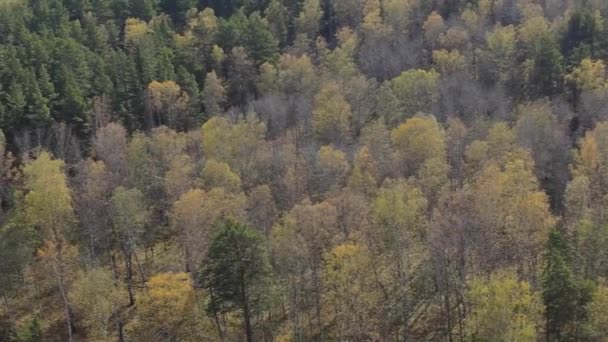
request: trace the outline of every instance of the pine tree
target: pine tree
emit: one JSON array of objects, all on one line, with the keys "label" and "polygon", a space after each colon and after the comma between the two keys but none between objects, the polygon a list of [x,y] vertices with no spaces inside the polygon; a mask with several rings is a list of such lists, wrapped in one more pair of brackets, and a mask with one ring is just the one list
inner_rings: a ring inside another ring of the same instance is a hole
[{"label": "pine tree", "polygon": [[274,37],[268,26],[268,22],[260,16],[260,14],[256,12],[249,17],[242,33],[242,43],[247,50],[249,55],[254,60],[256,67],[266,62],[274,62],[278,59],[279,45],[278,37]]},{"label": "pine tree", "polygon": [[553,96],[559,94],[562,89],[563,81],[563,58],[554,39],[549,32],[540,39],[538,50],[534,52],[532,59],[528,61],[527,70],[528,77],[527,96],[533,99],[548,96]]},{"label": "pine tree", "polygon": [[216,312],[222,312],[241,311],[243,316],[246,338],[248,342],[253,342],[253,334],[252,319],[264,309],[268,293],[268,288],[270,284],[270,266],[265,252],[263,238],[258,232],[238,222],[229,219],[220,223],[218,227],[219,231],[211,244],[208,254],[207,266],[203,270],[201,279],[204,287],[210,291],[211,295],[210,310]]},{"label": "pine tree", "polygon": [[558,230],[554,229],[550,232],[545,266],[542,279],[543,293],[543,298],[545,305],[547,341],[565,341],[576,337],[576,327],[585,317],[585,306],[591,299],[591,293],[589,285],[576,277],[571,268],[572,257],[570,248],[567,241]]}]

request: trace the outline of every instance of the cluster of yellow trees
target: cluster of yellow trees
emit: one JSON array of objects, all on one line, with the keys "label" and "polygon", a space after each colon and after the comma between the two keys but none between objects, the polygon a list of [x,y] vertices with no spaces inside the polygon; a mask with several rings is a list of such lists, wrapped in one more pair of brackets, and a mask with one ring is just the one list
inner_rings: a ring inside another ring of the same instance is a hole
[{"label": "cluster of yellow trees", "polygon": [[[430,115],[416,115],[390,130],[380,121],[363,128],[360,148],[352,154],[333,145],[324,145],[315,153],[297,148],[289,138],[265,141],[266,126],[252,115],[236,122],[219,116],[208,120],[198,132],[178,133],[163,127],[128,139],[122,126],[112,123],[99,129],[93,149],[94,157],[71,166],[73,176],[67,177],[65,164],[42,150],[27,159],[23,168],[10,170],[15,182],[15,212],[7,229],[28,229],[34,236],[35,256],[25,264],[23,276],[10,275],[20,284],[14,291],[5,287],[6,313],[22,322],[37,316],[44,331],[73,333],[94,340],[175,338],[185,340],[240,338],[240,311],[209,311],[212,293],[200,287],[200,271],[204,270],[219,218],[229,218],[243,222],[259,232],[272,267],[272,281],[262,290],[268,297],[254,307],[254,339],[303,340],[318,338],[341,340],[387,340],[428,336],[488,340],[535,340],[546,331],[542,293],[544,258],[551,230],[558,226],[576,252],[571,264],[572,272],[591,279],[605,273],[603,199],[608,191],[603,180],[608,158],[608,126],[602,122],[582,139],[572,166],[574,176],[565,193],[565,215],[559,219],[551,212],[547,195],[538,186],[534,154],[546,140],[524,147],[530,137],[527,131],[534,123],[551,135],[555,119],[549,107],[541,103],[523,106],[516,124],[493,123],[480,135],[455,118],[444,127]],[[601,285],[585,306],[586,320],[572,320],[560,328],[563,334],[577,334],[580,329],[600,337],[604,332],[606,289]],[[58,330],[59,321],[69,328]]]}]

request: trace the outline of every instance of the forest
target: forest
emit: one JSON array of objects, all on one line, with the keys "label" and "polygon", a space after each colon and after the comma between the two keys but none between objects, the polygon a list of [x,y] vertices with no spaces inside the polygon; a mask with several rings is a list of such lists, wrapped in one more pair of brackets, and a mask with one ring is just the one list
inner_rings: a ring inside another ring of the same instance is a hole
[{"label": "forest", "polygon": [[608,2],[604,0],[0,0],[0,341],[5,342],[141,342],[218,341],[223,342],[386,341],[507,342],[514,341],[608,341]]}]

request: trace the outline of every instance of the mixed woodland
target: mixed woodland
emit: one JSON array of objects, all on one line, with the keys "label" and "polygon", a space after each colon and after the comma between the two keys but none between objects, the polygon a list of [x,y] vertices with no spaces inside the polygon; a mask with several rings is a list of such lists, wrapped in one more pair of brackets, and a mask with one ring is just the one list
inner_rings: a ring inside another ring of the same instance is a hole
[{"label": "mixed woodland", "polygon": [[450,341],[608,341],[608,3],[604,0],[0,0],[0,342],[68,341]]}]

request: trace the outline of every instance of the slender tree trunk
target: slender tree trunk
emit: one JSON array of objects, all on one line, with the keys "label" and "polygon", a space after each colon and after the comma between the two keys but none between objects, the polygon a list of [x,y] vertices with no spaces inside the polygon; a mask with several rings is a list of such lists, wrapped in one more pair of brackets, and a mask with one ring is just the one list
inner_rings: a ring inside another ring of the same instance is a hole
[{"label": "slender tree trunk", "polygon": [[140,262],[138,257],[136,253],[130,253],[132,254],[140,274],[141,281],[144,282],[146,281],[146,273],[144,268]]},{"label": "slender tree trunk", "polygon": [[184,241],[183,244],[184,264],[184,268],[186,273],[190,273],[191,271],[190,261],[191,257],[189,249],[186,244],[188,242]]},{"label": "slender tree trunk", "polygon": [[450,293],[449,274],[446,272],[449,272],[449,268],[444,271],[446,271],[444,282],[445,280],[445,298],[444,296],[445,303],[446,317],[447,333],[448,341],[451,342],[453,341],[452,336],[452,329],[451,308]]},{"label": "slender tree trunk", "polygon": [[124,331],[124,324],[121,320],[119,323],[118,321],[118,338],[119,342],[125,342]]},{"label": "slender tree trunk", "polygon": [[[401,297],[401,302],[403,318],[403,341],[405,342],[408,340],[409,332],[408,319],[409,321],[409,311],[408,307],[409,305],[407,295],[407,289],[403,289],[403,293],[400,293]],[[407,283],[407,281],[404,270],[406,269],[405,263],[403,255],[397,253],[397,266],[396,275],[398,283],[405,287]]]},{"label": "slender tree trunk", "polygon": [[323,340],[323,334],[321,314],[321,289],[320,278],[317,263],[313,266],[312,275],[313,284],[315,291],[315,315],[317,328],[319,332],[319,336],[320,340]]},{"label": "slender tree trunk", "polygon": [[292,318],[293,327],[294,335],[294,341],[298,342],[302,341],[301,332],[300,313],[301,311],[299,303],[300,303],[298,293],[299,295],[298,285],[302,281],[294,278],[291,283],[292,289],[290,296],[292,303],[292,309],[289,314]]},{"label": "slender tree trunk", "polygon": [[5,309],[9,319],[12,322],[14,322],[14,318],[12,308],[11,308],[8,296],[6,289],[5,288],[2,292],[2,295],[4,303],[6,309]]},{"label": "slender tree trunk", "polygon": [[132,257],[130,252],[126,251],[126,248],[124,251],[125,257],[126,277],[128,294],[129,296],[129,306],[133,306],[135,303],[134,295],[132,285]]},{"label": "slender tree trunk", "polygon": [[93,233],[89,232],[89,255],[91,259],[91,262],[96,265],[96,261],[95,244],[95,239],[93,235]]},{"label": "slender tree trunk", "polygon": [[60,286],[60,290],[64,304],[64,309],[66,320],[67,329],[68,335],[68,342],[72,342],[72,327],[71,310],[67,295],[67,292],[65,288],[65,284],[63,279],[60,280],[61,285]]},{"label": "slender tree trunk", "polygon": [[72,342],[73,338],[72,335],[73,327],[71,313],[71,307],[69,301],[65,279],[65,265],[63,257],[64,245],[63,237],[59,233],[54,227],[52,231],[55,246],[54,247],[57,259],[52,262],[64,306],[64,311],[68,335],[68,342]]},{"label": "slender tree trunk", "polygon": [[67,288],[66,289],[63,259],[61,256],[61,247],[57,247],[56,253],[58,253],[57,260],[57,264],[55,265],[55,269],[59,286],[59,288],[62,298],[64,306],[64,312],[66,321],[68,336],[68,341],[71,342],[72,340],[72,327],[73,329],[71,314],[71,309],[68,297]]},{"label": "slender tree trunk", "polygon": [[244,303],[243,311],[244,311],[245,330],[247,342],[253,342],[253,335],[251,323],[251,314],[248,301],[246,300]]},{"label": "slender tree trunk", "polygon": [[210,299],[213,306],[213,316],[216,327],[218,331],[218,335],[219,335],[221,341],[224,341],[224,339],[222,327],[218,313],[218,312],[215,305],[215,301],[214,292],[210,290]]}]

